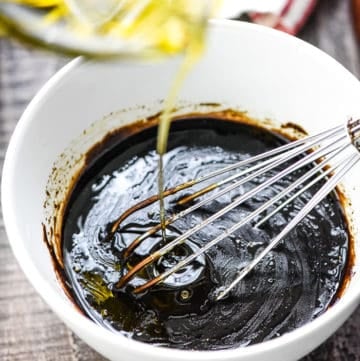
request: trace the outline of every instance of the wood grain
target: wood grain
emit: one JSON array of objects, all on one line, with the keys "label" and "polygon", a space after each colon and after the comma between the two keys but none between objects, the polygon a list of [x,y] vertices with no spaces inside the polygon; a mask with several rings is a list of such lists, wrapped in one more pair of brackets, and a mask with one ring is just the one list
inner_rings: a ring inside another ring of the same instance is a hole
[{"label": "wood grain", "polygon": [[[100,361],[105,360],[75,336],[66,328],[37,295],[20,270],[10,250],[4,228],[1,211],[0,214],[0,361]],[[8,141],[19,117],[30,100],[40,87],[65,61],[56,57],[28,50],[13,44],[4,39],[0,39],[0,168],[2,166]],[[314,14],[300,35],[303,39],[320,47],[334,57],[357,76],[360,76],[360,58],[359,49],[351,21],[352,17],[350,0],[321,0]],[[337,333],[302,361],[360,361],[360,307]]]}]

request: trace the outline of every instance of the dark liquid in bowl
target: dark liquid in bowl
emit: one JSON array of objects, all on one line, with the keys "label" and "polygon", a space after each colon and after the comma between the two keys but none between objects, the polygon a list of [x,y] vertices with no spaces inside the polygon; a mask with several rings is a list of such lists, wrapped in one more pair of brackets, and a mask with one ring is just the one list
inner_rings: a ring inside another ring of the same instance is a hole
[{"label": "dark liquid in bowl", "polygon": [[[157,203],[137,212],[123,223],[123,228],[110,241],[106,238],[110,224],[130,206],[157,193],[157,180],[156,127],[143,129],[139,125],[135,131],[121,130],[92,157],[72,192],[65,216],[63,231],[63,246],[66,280],[75,300],[85,313],[98,324],[137,340],[164,346],[186,349],[213,350],[249,345],[277,337],[306,323],[323,313],[335,298],[346,270],[349,239],[346,221],[335,193],[329,196],[265,258],[263,262],[240,283],[227,298],[219,302],[212,301],[216,290],[233,279],[240,268],[252,260],[307,202],[317,189],[308,190],[294,203],[288,206],[259,228],[255,228],[253,223],[245,226],[212,248],[186,268],[147,293],[136,297],[132,295],[129,289],[164,271],[176,262],[205,244],[280,191],[301,175],[300,171],[242,204],[214,223],[189,238],[186,243],[139,274],[125,290],[116,290],[114,286],[124,271],[161,244],[162,240],[160,233],[149,239],[140,246],[127,264],[121,263],[121,252],[135,237],[149,227],[159,222],[159,207]],[[284,138],[267,130],[228,120],[221,120],[209,117],[181,119],[173,123],[164,165],[166,189],[245,158],[273,148],[285,142]],[[173,224],[166,233],[170,240],[207,218],[247,190],[263,182],[263,176],[250,183],[232,191]],[[174,203],[178,196],[166,201],[166,208],[169,215],[182,209]]]}]

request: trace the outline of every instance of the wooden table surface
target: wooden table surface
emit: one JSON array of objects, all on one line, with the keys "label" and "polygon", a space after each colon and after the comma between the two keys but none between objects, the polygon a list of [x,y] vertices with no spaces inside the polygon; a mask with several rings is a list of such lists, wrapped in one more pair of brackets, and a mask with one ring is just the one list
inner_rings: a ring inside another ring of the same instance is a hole
[{"label": "wooden table surface", "polygon": [[[17,264],[8,244],[1,212],[0,215],[0,361],[100,361],[104,359],[86,345],[68,329],[60,321],[34,291]],[[4,39],[0,39],[0,169],[2,166],[8,142],[16,123],[27,104],[40,87],[66,60],[25,49]],[[314,14],[300,35],[301,38],[314,44],[333,56],[358,77],[360,76],[360,51],[353,32],[349,0],[319,0],[319,4]],[[349,320],[328,340],[316,350],[301,361],[360,361],[360,306]]]}]

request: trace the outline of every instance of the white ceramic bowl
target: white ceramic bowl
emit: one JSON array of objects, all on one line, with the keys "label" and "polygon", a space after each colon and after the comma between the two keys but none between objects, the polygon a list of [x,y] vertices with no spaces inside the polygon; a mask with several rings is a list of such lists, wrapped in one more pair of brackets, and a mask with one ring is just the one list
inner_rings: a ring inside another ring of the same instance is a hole
[{"label": "white ceramic bowl", "polygon": [[[222,351],[195,352],[155,347],[128,339],[101,328],[78,312],[63,292],[56,279],[48,251],[42,239],[42,223],[45,217],[43,205],[46,185],[53,166],[61,153],[77,155],[86,150],[92,142],[99,139],[117,124],[125,124],[162,109],[160,100],[165,97],[180,60],[176,59],[154,64],[116,63],[98,64],[76,59],[60,71],[47,83],[30,104],[18,124],[10,143],[4,167],[2,187],[2,203],[5,223],[11,245],[19,263],[32,284],[52,309],[72,330],[97,351],[112,360],[130,361],[135,360],[208,360],[277,361],[298,359],[320,344],[338,328],[357,306],[360,298],[360,286],[359,259],[356,259],[353,276],[342,298],[325,313],[312,322],[276,339],[249,347]],[[211,24],[206,54],[186,80],[179,97],[181,103],[190,109],[192,104],[214,102],[249,111],[250,115],[259,118],[269,118],[282,122],[290,121],[300,124],[311,133],[345,121],[350,116],[360,116],[360,83],[338,63],[317,49],[293,37],[262,27],[238,22],[216,21]],[[354,197],[360,190],[360,170],[358,168],[343,182],[353,202],[355,224],[360,224],[360,197]],[[359,252],[359,237],[356,237],[356,251]],[[90,129],[85,136],[81,135],[84,129]],[[123,108],[129,111],[115,113]]]}]

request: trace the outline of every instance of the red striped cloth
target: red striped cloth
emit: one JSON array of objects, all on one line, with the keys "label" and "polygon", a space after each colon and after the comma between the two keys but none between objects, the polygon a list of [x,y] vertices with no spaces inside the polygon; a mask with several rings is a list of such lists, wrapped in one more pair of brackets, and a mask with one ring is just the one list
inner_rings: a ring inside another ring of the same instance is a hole
[{"label": "red striped cloth", "polygon": [[307,19],[313,10],[316,4],[317,0],[287,0],[287,1],[281,12],[279,14],[265,13],[250,13],[249,15],[251,20],[256,23],[272,27],[286,32],[294,35],[298,33],[298,32],[305,23]]}]

